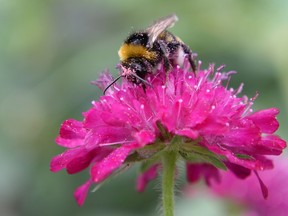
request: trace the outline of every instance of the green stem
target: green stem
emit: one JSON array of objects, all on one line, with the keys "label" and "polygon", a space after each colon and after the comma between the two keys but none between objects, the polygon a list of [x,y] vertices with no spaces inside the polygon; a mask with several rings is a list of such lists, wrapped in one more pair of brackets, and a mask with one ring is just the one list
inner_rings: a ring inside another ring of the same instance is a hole
[{"label": "green stem", "polygon": [[162,159],[163,172],[162,181],[162,199],[164,212],[164,216],[173,216],[174,214],[174,176],[176,164],[176,159],[177,157],[176,152],[172,151],[166,151],[168,152],[163,152]]}]

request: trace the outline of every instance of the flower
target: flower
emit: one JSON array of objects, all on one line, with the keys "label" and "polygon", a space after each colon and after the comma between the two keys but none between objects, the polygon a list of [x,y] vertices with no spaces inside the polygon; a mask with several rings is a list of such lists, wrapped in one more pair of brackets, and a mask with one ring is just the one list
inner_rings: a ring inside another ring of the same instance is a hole
[{"label": "flower", "polygon": [[[252,112],[251,107],[256,97],[249,99],[245,96],[238,97],[243,85],[236,89],[228,89],[225,83],[234,72],[222,73],[223,66],[215,70],[213,64],[206,70],[200,70],[200,61],[196,76],[190,69],[187,62],[181,67],[175,65],[169,73],[165,72],[163,64],[155,73],[147,74],[146,79],[152,85],[145,87],[131,83],[124,79],[122,84],[116,84],[107,90],[105,95],[101,96],[98,101],[93,101],[90,109],[83,114],[83,122],[72,119],[64,121],[60,129],[60,134],[56,139],[57,144],[66,148],[65,152],[53,158],[50,167],[51,171],[56,172],[64,168],[71,175],[90,167],[90,179],[76,190],[74,195],[79,205],[83,204],[89,188],[92,183],[100,183],[122,168],[137,162],[142,162],[141,174],[138,180],[138,190],[143,191],[148,181],[155,178],[161,166],[160,155],[167,150],[177,152],[178,157],[188,162],[187,168],[188,180],[194,179],[191,170],[191,164],[207,163],[221,169],[231,169],[240,176],[245,172],[248,176],[252,170],[259,171],[272,168],[274,163],[264,155],[279,155],[286,146],[286,142],[274,134],[279,125],[276,117],[280,110],[273,108]],[[112,81],[112,77],[107,70],[94,83],[103,90]],[[206,168],[208,178],[217,177],[217,171],[210,175]]]},{"label": "flower", "polygon": [[266,216],[273,215],[282,216],[287,215],[288,207],[288,203],[285,198],[288,196],[287,181],[288,176],[287,163],[287,159],[282,157],[280,159],[279,157],[274,160],[275,164],[275,169],[261,172],[261,176],[269,188],[269,197],[265,200],[259,196],[255,196],[255,194],[259,193],[259,188],[257,187],[258,179],[254,176],[249,176],[245,182],[239,181],[237,177],[230,172],[221,172],[221,183],[212,183],[211,188],[215,195],[216,194],[218,199],[221,198],[227,198],[229,201],[242,206],[243,215],[256,215]]}]

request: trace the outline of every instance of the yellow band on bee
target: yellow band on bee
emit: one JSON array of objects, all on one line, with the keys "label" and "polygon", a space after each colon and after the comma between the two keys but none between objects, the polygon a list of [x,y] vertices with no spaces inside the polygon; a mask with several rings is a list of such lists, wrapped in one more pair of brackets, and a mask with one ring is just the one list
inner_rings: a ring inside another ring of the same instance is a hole
[{"label": "yellow band on bee", "polygon": [[126,44],[126,43],[122,45],[119,50],[118,53],[119,56],[121,61],[124,61],[128,59],[128,58],[135,57],[141,57],[145,58],[149,60],[152,60],[156,58],[156,53],[151,51],[148,51],[144,46],[140,45]]}]

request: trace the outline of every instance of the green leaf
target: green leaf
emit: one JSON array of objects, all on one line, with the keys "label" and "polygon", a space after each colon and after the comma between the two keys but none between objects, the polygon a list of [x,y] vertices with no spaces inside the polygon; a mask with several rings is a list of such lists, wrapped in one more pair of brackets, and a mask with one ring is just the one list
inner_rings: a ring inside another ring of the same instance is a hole
[{"label": "green leaf", "polygon": [[[215,154],[212,152],[206,153],[208,152],[204,151],[206,154],[201,153],[194,151],[196,152],[187,152],[179,151],[180,155],[186,160],[193,163],[208,163],[216,167],[217,168],[224,170],[227,170],[227,168],[220,158]],[[201,148],[201,152],[203,152],[202,150]]]},{"label": "green leaf", "polygon": [[133,153],[128,156],[127,157],[124,162],[125,163],[129,164],[130,163],[139,162],[145,160],[145,159],[140,156],[138,152],[135,152]]},{"label": "green leaf", "polygon": [[140,168],[140,172],[142,173],[149,169],[152,166],[156,164],[161,162],[161,160],[160,155],[156,155],[158,156],[155,156],[148,160],[143,161],[141,164]]},{"label": "green leaf", "polygon": [[248,155],[242,154],[236,154],[236,157],[240,159],[252,159],[252,157]]},{"label": "green leaf", "polygon": [[144,161],[150,158],[152,158],[156,155],[160,153],[165,147],[166,145],[163,143],[159,141],[156,141],[155,143],[148,145],[142,148],[137,149],[131,154],[126,158],[124,163],[131,163]]},{"label": "green leaf", "polygon": [[158,128],[161,133],[161,134],[165,140],[169,140],[171,137],[170,133],[168,132],[166,127],[162,124],[160,120],[158,120],[157,119],[156,124]]}]

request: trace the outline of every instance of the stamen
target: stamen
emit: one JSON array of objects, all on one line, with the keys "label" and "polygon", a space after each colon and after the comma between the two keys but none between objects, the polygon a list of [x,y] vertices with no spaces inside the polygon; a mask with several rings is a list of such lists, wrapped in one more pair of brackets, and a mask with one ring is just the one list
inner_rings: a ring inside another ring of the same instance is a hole
[{"label": "stamen", "polygon": [[226,65],[224,64],[222,65],[215,70],[218,72],[222,70],[222,69],[226,67]]},{"label": "stamen", "polygon": [[237,95],[242,92],[244,84],[245,83],[241,83],[237,90],[236,89],[235,95]]},{"label": "stamen", "polygon": [[165,100],[166,90],[166,86],[164,85],[161,86],[162,90],[162,96],[163,104],[165,107]]},{"label": "stamen", "polygon": [[180,99],[178,100],[179,104],[177,116],[177,128],[179,125],[179,119],[181,110],[182,106],[181,108],[183,100],[184,99]]},{"label": "stamen", "polygon": [[98,145],[101,147],[104,146],[109,146],[121,144],[128,143],[132,142],[134,140],[126,140],[122,141],[108,143],[104,143]]},{"label": "stamen", "polygon": [[150,83],[137,75],[136,73],[132,73],[134,74],[130,74],[132,75],[144,83],[151,87],[152,87],[151,83]]},{"label": "stamen", "polygon": [[198,66],[197,71],[200,71],[202,63],[203,62],[199,60],[198,62]]}]

